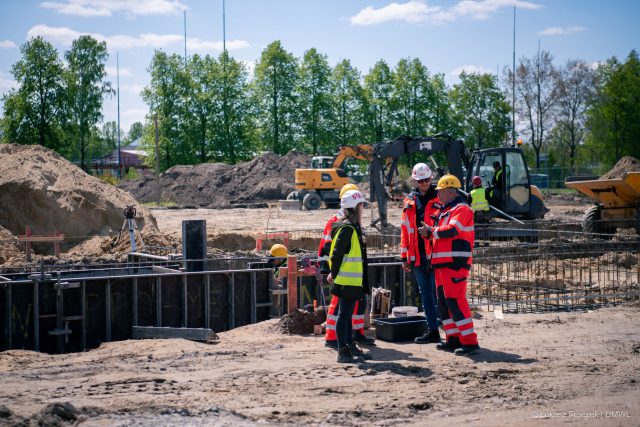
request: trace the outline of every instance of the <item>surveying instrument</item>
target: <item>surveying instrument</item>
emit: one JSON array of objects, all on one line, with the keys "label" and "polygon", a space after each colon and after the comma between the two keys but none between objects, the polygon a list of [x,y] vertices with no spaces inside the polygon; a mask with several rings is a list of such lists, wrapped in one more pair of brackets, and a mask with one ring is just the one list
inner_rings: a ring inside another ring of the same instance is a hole
[{"label": "surveying instrument", "polygon": [[126,225],[128,227],[131,247],[131,252],[136,252],[137,250],[135,235],[137,230],[140,241],[140,249],[144,249],[144,243],[140,232],[137,227],[135,219],[137,211],[134,206],[127,206],[123,209],[123,213],[125,218],[119,233],[118,238],[112,245],[112,249],[117,245],[124,230]]}]

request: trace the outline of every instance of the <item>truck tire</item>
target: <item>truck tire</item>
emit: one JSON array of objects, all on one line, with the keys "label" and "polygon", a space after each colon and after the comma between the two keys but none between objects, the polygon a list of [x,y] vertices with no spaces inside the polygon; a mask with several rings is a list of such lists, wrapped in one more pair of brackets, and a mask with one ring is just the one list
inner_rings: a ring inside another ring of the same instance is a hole
[{"label": "truck tire", "polygon": [[636,212],[636,214],[634,220],[634,227],[637,234],[640,235],[640,210],[639,208]]},{"label": "truck tire", "polygon": [[549,210],[544,204],[542,200],[536,196],[532,194],[530,198],[530,208],[528,216],[531,220],[543,219],[546,214]]},{"label": "truck tire", "polygon": [[303,202],[303,206],[308,210],[315,210],[319,209],[321,204],[321,200],[320,196],[316,193],[310,192],[304,196]]},{"label": "truck tire", "polygon": [[292,191],[287,195],[286,200],[298,200],[298,192],[296,191]]},{"label": "truck tire", "polygon": [[602,207],[599,205],[593,205],[587,212],[584,217],[582,227],[584,232],[588,233],[592,233],[596,235],[595,237],[607,240],[611,239],[616,230],[615,227],[610,226],[606,222],[602,220]]}]

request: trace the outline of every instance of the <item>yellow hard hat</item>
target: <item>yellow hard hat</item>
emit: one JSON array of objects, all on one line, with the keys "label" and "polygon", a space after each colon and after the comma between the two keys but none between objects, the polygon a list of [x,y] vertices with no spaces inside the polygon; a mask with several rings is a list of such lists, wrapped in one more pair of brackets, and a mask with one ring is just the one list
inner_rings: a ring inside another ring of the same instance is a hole
[{"label": "yellow hard hat", "polygon": [[461,185],[460,180],[454,175],[449,174],[442,176],[438,181],[436,189],[437,190],[441,190],[447,188],[457,188],[455,189],[461,188]]},{"label": "yellow hard hat", "polygon": [[271,247],[270,251],[270,255],[273,257],[285,257],[288,255],[288,251],[287,247],[281,244],[275,244]]},{"label": "yellow hard hat", "polygon": [[347,191],[351,190],[354,190],[359,191],[358,187],[355,184],[351,183],[347,183],[349,184],[345,184],[340,191],[339,196],[341,200],[343,196]]}]

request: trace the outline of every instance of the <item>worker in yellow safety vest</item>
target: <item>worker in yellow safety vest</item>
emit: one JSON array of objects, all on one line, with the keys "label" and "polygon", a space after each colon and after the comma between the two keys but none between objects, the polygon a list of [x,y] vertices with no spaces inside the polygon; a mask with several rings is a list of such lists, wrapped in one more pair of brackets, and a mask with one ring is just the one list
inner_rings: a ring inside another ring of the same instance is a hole
[{"label": "worker in yellow safety vest", "polygon": [[490,210],[489,205],[487,198],[487,191],[482,185],[482,178],[479,176],[474,176],[472,179],[473,190],[469,193],[469,200],[470,206],[474,213],[475,223],[484,222],[486,215]]},{"label": "worker in yellow safety vest", "polygon": [[352,316],[356,302],[369,292],[367,269],[366,245],[361,225],[364,208],[366,201],[364,195],[358,190],[348,190],[341,199],[341,206],[345,214],[345,219],[334,224],[332,232],[332,242],[329,255],[330,272],[327,278],[327,282],[333,285],[331,293],[339,297],[337,316],[335,327],[338,347],[337,363],[350,363],[359,362],[372,357],[367,353],[363,352],[354,342],[352,332]]}]

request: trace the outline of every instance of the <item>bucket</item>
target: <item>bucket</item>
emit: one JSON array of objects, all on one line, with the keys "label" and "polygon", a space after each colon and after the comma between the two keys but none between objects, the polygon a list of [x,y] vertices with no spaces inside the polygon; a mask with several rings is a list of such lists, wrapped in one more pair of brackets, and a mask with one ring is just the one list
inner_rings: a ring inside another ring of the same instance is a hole
[{"label": "bucket", "polygon": [[395,317],[404,317],[413,316],[417,315],[418,311],[418,308],[414,306],[397,306],[399,307],[394,307],[392,310],[392,316]]}]

